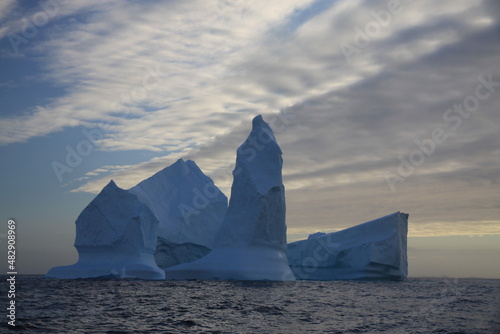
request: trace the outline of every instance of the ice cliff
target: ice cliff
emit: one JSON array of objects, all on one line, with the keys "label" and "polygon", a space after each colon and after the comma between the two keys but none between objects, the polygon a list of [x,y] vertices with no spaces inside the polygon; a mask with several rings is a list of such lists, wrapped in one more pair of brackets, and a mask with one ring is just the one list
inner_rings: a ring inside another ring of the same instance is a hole
[{"label": "ice cliff", "polygon": [[297,279],[310,280],[404,280],[408,275],[407,246],[408,214],[398,212],[334,233],[317,233],[310,235],[308,239],[288,244],[288,258],[290,266]]},{"label": "ice cliff", "polygon": [[204,256],[212,249],[216,233],[223,221],[227,208],[227,198],[215,185],[212,180],[203,173],[194,161],[180,159],[176,162],[128,190],[134,194],[150,209],[159,221],[158,237],[155,258],[158,265],[164,269],[177,264],[193,261]]},{"label": "ice cliff", "polygon": [[206,256],[198,260],[169,268],[165,271],[167,279],[222,279],[245,280],[293,280],[294,276],[289,267],[286,252],[285,194],[282,179],[282,153],[271,129],[260,115],[253,119],[251,132],[246,141],[238,148],[235,168],[233,172],[233,182],[229,206],[223,223],[217,233],[212,251]]},{"label": "ice cliff", "polygon": [[154,259],[158,226],[158,221],[151,211],[131,193],[118,187],[111,180],[81,213],[76,222],[76,239],[74,245],[78,252],[79,259],[76,264],[68,266],[54,267],[47,273],[46,277],[63,278],[84,278],[112,276],[122,278],[157,279],[164,279],[164,271],[159,268]]}]

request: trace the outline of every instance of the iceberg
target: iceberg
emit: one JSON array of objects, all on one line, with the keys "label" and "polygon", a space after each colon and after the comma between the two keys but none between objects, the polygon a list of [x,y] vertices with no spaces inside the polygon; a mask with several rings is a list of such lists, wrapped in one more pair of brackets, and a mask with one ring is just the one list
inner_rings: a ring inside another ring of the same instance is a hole
[{"label": "iceberg", "polygon": [[288,244],[287,256],[291,268],[296,278],[303,280],[405,280],[408,274],[407,247],[408,214],[398,212],[335,233],[317,233],[310,235],[308,239],[295,242]]},{"label": "iceberg", "polygon": [[55,267],[48,271],[46,277],[75,279],[80,278],[107,277],[144,279],[164,279],[164,271],[157,266],[154,257],[157,235],[158,221],[149,208],[139,201],[135,195],[126,190],[121,189],[111,180],[80,214],[76,222],[76,239],[74,245],[78,252],[79,260],[75,265]]},{"label": "iceberg", "polygon": [[213,246],[216,234],[222,223],[227,210],[227,197],[215,186],[214,182],[201,171],[194,161],[181,159],[128,190],[137,196],[139,200],[147,206],[159,221],[158,236],[155,255],[156,262],[163,269],[182,263],[193,261],[202,257],[209,253]]},{"label": "iceberg", "polygon": [[271,128],[260,115],[253,119],[251,132],[243,144],[238,148],[229,205],[226,197],[193,161],[181,159],[128,190],[121,189],[111,180],[81,213],[76,222],[76,239],[74,245],[79,255],[79,261],[73,265],[52,268],[45,276],[57,278],[82,278],[105,277],[149,279],[202,279],[283,281],[288,280],[405,280],[408,271],[407,246],[408,214],[398,212],[336,233],[319,232],[309,235],[308,239],[287,244],[285,190],[282,180],[282,153]]},{"label": "iceberg", "polygon": [[286,227],[285,216],[286,208],[284,187],[282,181],[282,153],[269,126],[260,115],[253,119],[251,132],[246,141],[238,148],[235,168],[233,172],[233,182],[229,206],[223,222],[216,235],[213,248],[209,254],[198,260],[165,269],[166,279],[211,279],[234,280],[270,280],[275,281],[294,280],[295,278],[288,264],[286,253]]}]

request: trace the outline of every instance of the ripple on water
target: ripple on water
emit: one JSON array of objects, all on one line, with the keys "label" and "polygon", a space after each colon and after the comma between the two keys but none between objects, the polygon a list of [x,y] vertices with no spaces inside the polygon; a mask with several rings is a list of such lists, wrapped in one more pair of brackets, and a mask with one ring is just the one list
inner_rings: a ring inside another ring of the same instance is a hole
[{"label": "ripple on water", "polygon": [[[20,277],[16,296],[17,316],[17,329],[23,333],[237,333],[387,333],[493,333],[500,328],[500,323],[498,319],[500,280],[434,279],[411,279],[406,282],[298,282],[178,281],[61,280],[27,277]],[[4,321],[0,326],[2,332],[8,327]],[[3,310],[2,318],[7,319]]]}]

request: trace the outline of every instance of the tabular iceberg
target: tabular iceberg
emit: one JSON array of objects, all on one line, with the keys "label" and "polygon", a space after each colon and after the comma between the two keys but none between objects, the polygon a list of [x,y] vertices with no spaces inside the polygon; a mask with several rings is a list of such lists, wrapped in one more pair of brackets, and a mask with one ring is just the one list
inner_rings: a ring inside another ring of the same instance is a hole
[{"label": "tabular iceberg", "polygon": [[286,250],[285,196],[282,181],[282,153],[271,129],[260,115],[253,119],[251,132],[247,140],[238,148],[237,153],[236,165],[233,173],[234,178],[229,206],[223,223],[217,233],[212,251],[206,256],[198,260],[169,268],[165,271],[167,279],[201,279],[258,280],[294,280],[295,278],[288,265]]},{"label": "tabular iceberg", "polygon": [[311,234],[307,240],[294,242],[289,244],[287,253],[290,266],[297,279],[310,280],[347,280],[351,279],[364,280],[404,280],[408,275],[407,248],[408,214],[397,212],[381,218],[337,232],[328,234],[320,233]]},{"label": "tabular iceberg", "polygon": [[158,265],[164,269],[181,263],[190,262],[202,257],[209,253],[213,246],[216,233],[223,221],[227,208],[227,198],[215,185],[212,180],[203,173],[194,161],[180,159],[176,162],[128,190],[134,194],[150,209],[159,221],[158,237],[155,258]]},{"label": "tabular iceberg", "polygon": [[151,211],[132,194],[128,191],[119,188],[112,180],[80,214],[76,222],[76,235],[75,246],[80,257],[76,264],[68,266],[54,267],[47,273],[46,277],[63,278],[84,278],[112,276],[122,278],[157,279],[164,279],[164,271],[157,266],[153,256],[156,246],[158,221]]}]

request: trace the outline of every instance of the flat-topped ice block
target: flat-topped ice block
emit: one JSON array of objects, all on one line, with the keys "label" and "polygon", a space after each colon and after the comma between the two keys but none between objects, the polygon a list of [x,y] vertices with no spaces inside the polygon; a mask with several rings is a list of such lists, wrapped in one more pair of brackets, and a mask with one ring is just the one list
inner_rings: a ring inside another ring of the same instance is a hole
[{"label": "flat-topped ice block", "polygon": [[290,266],[297,279],[306,280],[402,280],[406,279],[408,272],[407,249],[408,214],[397,212],[338,232],[325,234],[321,233],[312,234],[308,239],[295,242],[288,244],[288,258]]}]

